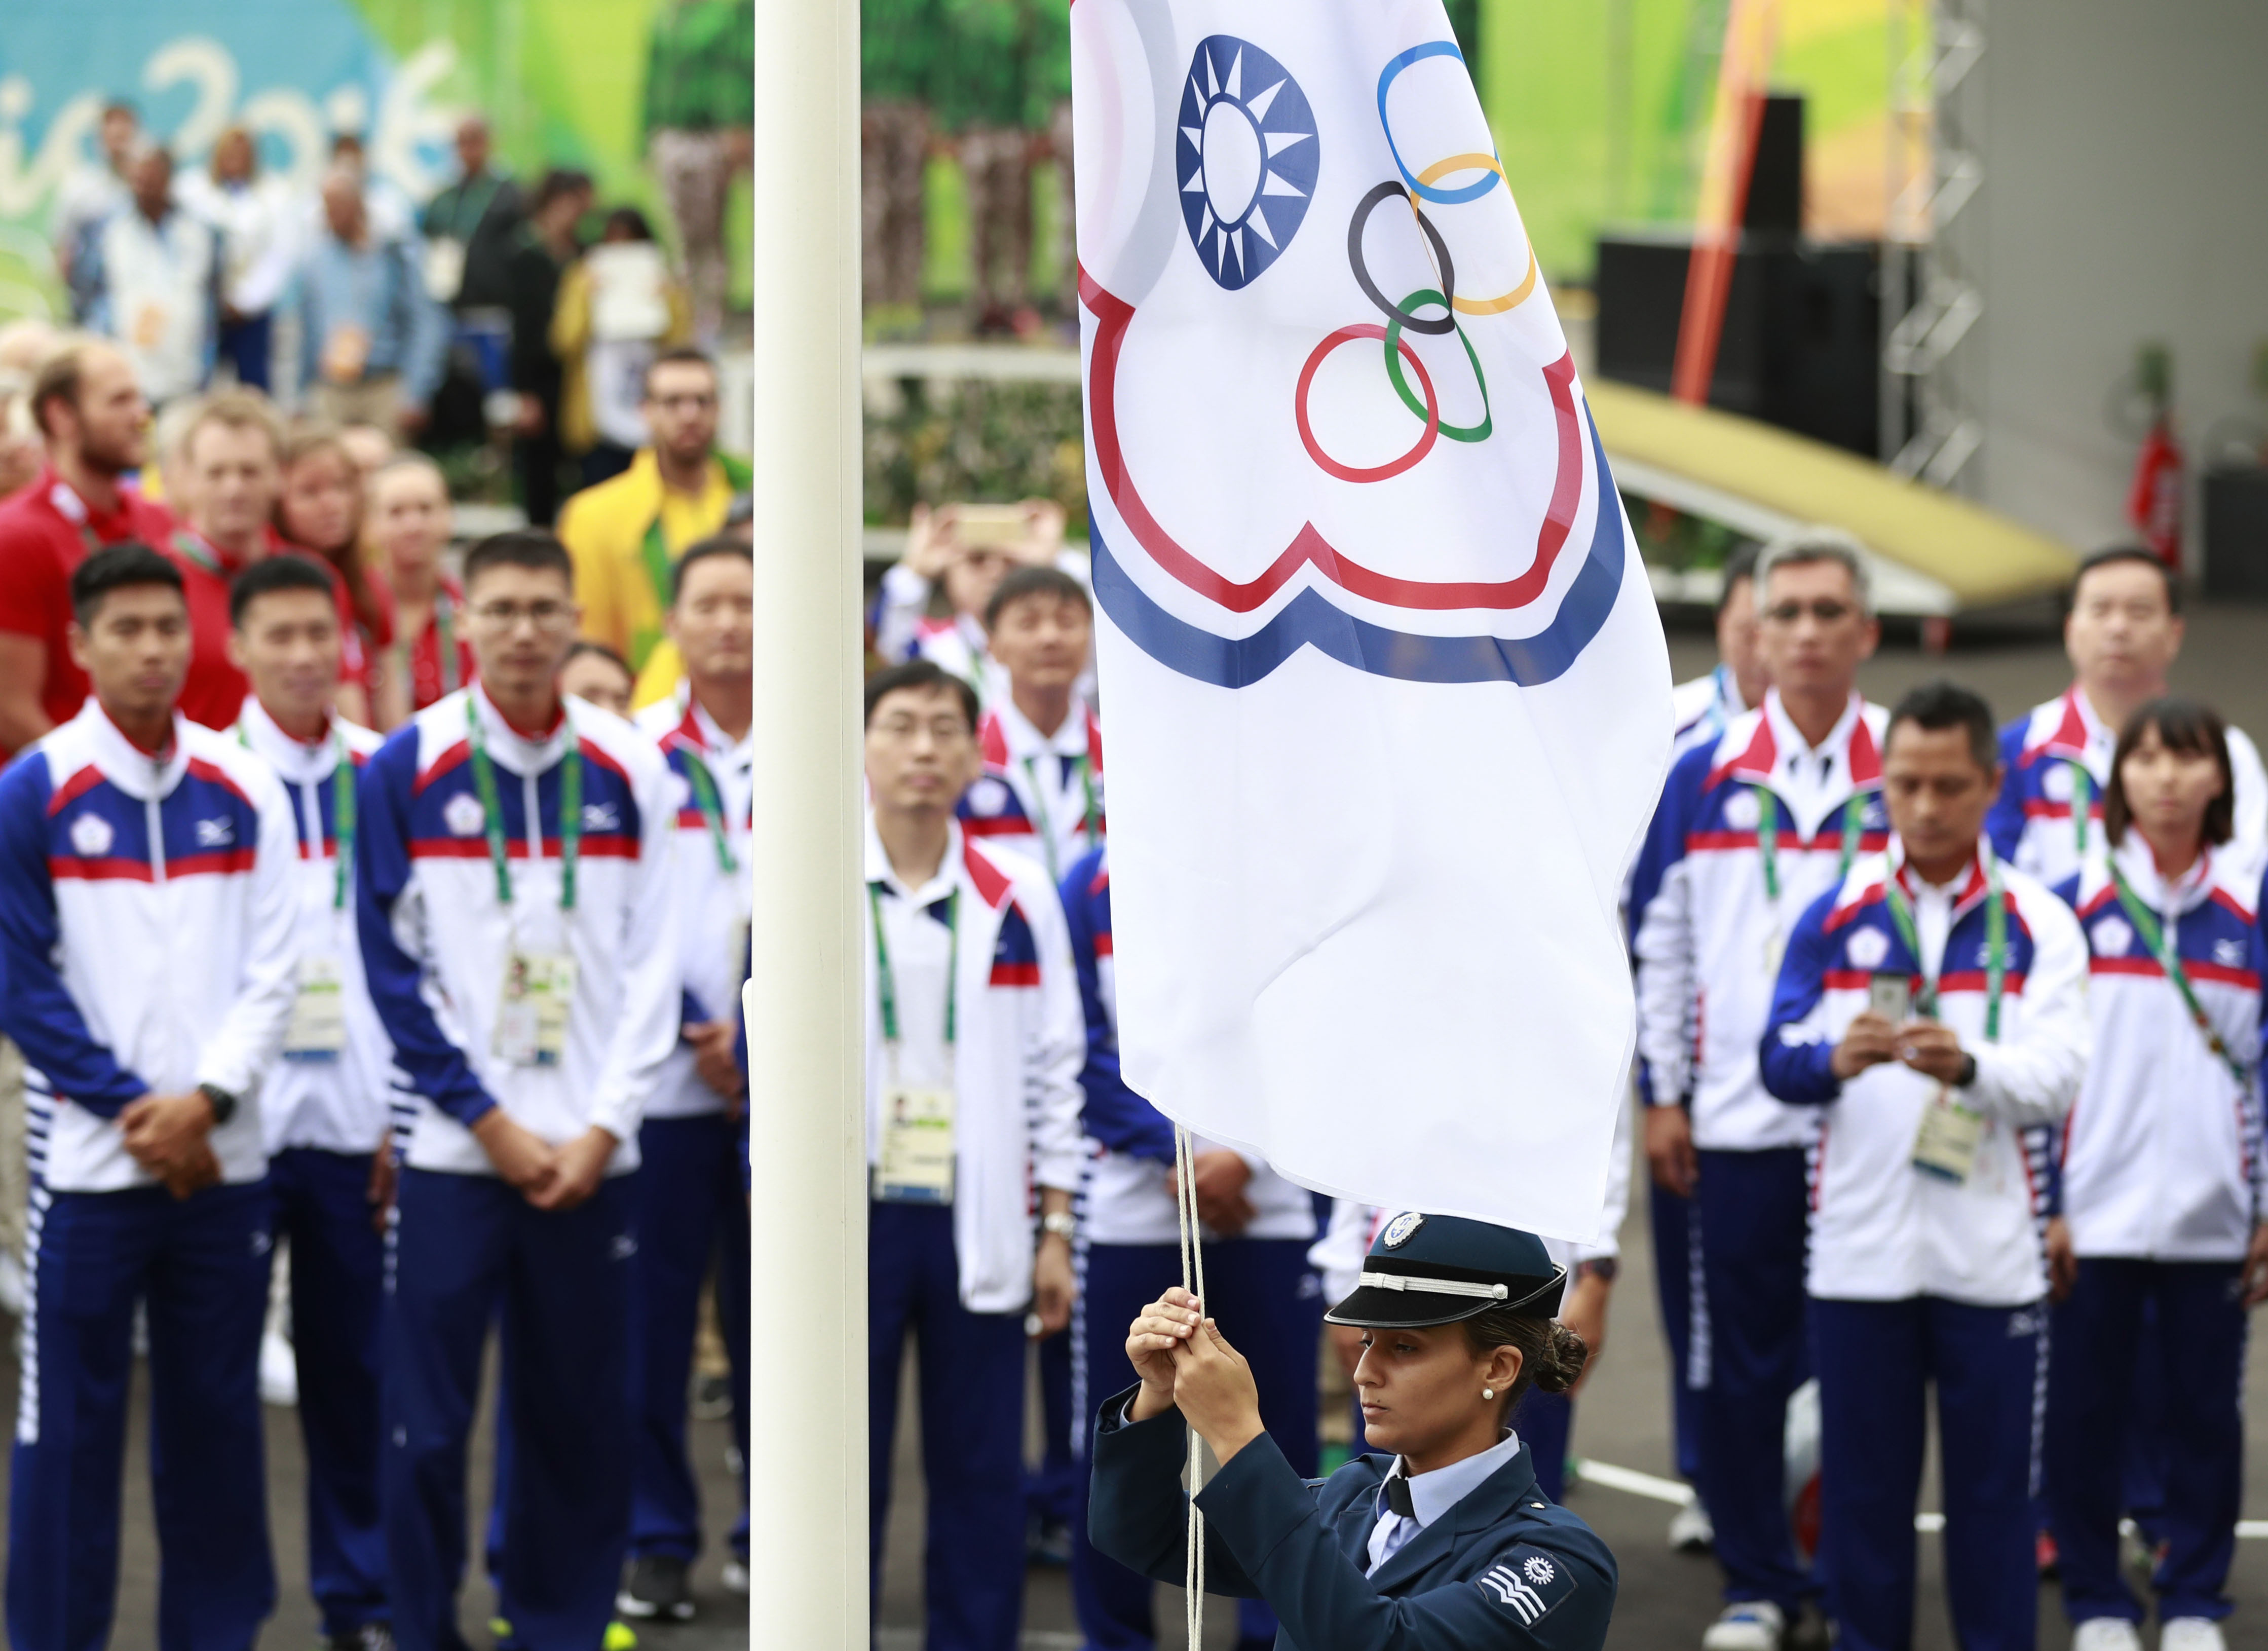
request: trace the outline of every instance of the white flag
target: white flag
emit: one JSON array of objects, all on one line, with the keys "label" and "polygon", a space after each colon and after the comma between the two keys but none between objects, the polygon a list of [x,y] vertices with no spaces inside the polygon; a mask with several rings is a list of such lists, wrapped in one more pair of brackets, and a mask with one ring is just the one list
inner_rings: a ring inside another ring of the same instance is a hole
[{"label": "white flag", "polygon": [[1616,903],[1665,770],[1672,728],[1666,649],[1647,583],[1553,310],[1440,0],[1285,5],[1279,0],[1083,0],[1072,9],[1078,200],[1099,663],[1110,749],[1113,910],[1123,1072],[1132,1087],[1196,1132],[1254,1150],[1303,1184],[1374,1202],[1498,1220],[1581,1242],[1595,1235],[1633,1034],[1633,1001]]}]

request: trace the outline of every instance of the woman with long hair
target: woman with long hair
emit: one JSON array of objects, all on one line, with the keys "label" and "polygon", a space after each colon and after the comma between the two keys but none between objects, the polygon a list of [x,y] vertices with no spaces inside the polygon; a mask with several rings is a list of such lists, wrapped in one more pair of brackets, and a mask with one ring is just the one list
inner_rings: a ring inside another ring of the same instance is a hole
[{"label": "woman with long hair", "polygon": [[320,424],[298,428],[286,436],[281,457],[283,483],[276,508],[275,531],[286,544],[317,557],[331,568],[342,581],[352,609],[353,623],[345,639],[340,710],[351,719],[376,726],[374,679],[377,659],[394,642],[394,615],[388,592],[364,564],[361,547],[364,502],[361,470],[336,428]]},{"label": "woman with long hair", "polygon": [[433,461],[420,453],[402,452],[385,462],[370,476],[367,542],[389,585],[395,623],[391,645],[383,660],[377,707],[380,727],[389,729],[473,680],[474,669],[466,632],[463,590],[442,568],[442,556],[453,536],[452,506],[444,478]]}]

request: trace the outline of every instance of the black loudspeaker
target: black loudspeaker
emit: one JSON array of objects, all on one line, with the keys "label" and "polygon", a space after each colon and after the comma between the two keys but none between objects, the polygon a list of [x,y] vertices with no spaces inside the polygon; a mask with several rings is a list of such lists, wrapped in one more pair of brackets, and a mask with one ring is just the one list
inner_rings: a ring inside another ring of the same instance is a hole
[{"label": "black loudspeaker", "polygon": [[[1709,402],[1873,458],[1879,449],[1879,248],[1872,244],[1810,244],[1786,234],[1745,233],[1735,255]],[[1692,245],[1689,231],[1660,233],[1640,232],[1601,238],[1597,251],[1596,368],[1602,376],[1665,393],[1670,387]]]},{"label": "black loudspeaker", "polygon": [[2268,468],[2248,467],[2210,470],[2204,478],[2204,586],[2208,596],[2268,600]]},{"label": "black loudspeaker", "polygon": [[1756,139],[1756,150],[1742,218],[1743,229],[1752,233],[1798,235],[1802,228],[1803,182],[1804,99],[1799,95],[1776,94],[1766,97]]}]

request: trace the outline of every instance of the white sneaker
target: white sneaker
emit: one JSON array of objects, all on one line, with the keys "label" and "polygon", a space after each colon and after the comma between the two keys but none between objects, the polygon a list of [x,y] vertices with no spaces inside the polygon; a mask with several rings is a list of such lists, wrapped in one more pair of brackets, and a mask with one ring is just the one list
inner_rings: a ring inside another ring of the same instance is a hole
[{"label": "white sneaker", "polygon": [[1697,1496],[1678,1509],[1669,1523],[1668,1530],[1668,1545],[1675,1551],[1682,1552],[1705,1552],[1713,1547],[1713,1523],[1705,1507]]},{"label": "white sneaker", "polygon": [[2085,1620],[2076,1625],[2072,1641],[2072,1651],[2142,1651],[2142,1642],[2137,1625],[2122,1618],[2100,1617]]},{"label": "white sneaker", "polygon": [[747,1597],[750,1592],[750,1579],[747,1563],[735,1557],[726,1559],[722,1568],[721,1582],[725,1591],[739,1596]]},{"label": "white sneaker", "polygon": [[2214,1620],[2198,1618],[2176,1618],[2162,1623],[2160,1642],[2161,1651],[2227,1651],[2227,1643],[2220,1624]]},{"label": "white sneaker", "polygon": [[1705,1633],[1702,1643],[1703,1651],[1780,1651],[1786,1625],[1782,1609],[1770,1601],[1754,1601],[1731,1603]]},{"label": "white sneaker", "polygon": [[259,1382],[262,1402],[272,1408],[294,1408],[298,1402],[298,1385],[295,1352],[291,1342],[271,1330],[263,1336],[259,1363]]}]

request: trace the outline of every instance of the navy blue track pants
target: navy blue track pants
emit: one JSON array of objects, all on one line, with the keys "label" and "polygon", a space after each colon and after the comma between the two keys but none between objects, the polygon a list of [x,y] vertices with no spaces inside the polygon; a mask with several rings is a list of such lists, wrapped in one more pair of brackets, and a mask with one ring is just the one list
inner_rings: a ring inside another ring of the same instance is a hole
[{"label": "navy blue track pants", "polygon": [[509,1411],[514,1444],[497,1490],[504,1537],[497,1581],[500,1607],[523,1651],[592,1651],[604,1634],[627,1551],[630,1527],[631,1434],[628,1374],[630,1270],[634,1250],[633,1188],[614,1176],[574,1210],[541,1212],[497,1176],[403,1170],[389,1271],[385,1339],[381,1492],[394,1636],[404,1651],[460,1651],[456,1597],[466,1560],[467,1444],[478,1397],[482,1348],[491,1323],[502,1319],[501,1403]]},{"label": "navy blue track pants", "polygon": [[136,1302],[147,1302],[152,1496],[161,1559],[155,1643],[161,1651],[232,1651],[250,1647],[276,1599],[268,1531],[257,1366],[271,1269],[269,1192],[265,1182],[210,1188],[180,1201],[159,1187],[85,1194],[33,1189],[30,1216],[31,1306],[11,1479],[6,1604],[9,1640],[15,1651],[97,1651],[110,1640],[118,1573],[122,1490]]},{"label": "navy blue track pants", "polygon": [[379,1508],[380,1346],[385,1249],[368,1198],[372,1156],[296,1147],[278,1153],[269,1165],[277,1236],[288,1242],[292,1336],[298,1388],[298,1417],[306,1458],[306,1514],[311,1588],[328,1636],[342,1636],[365,1623],[387,1619],[385,1544]]},{"label": "navy blue track pants", "polygon": [[702,1545],[697,1480],[687,1448],[688,1396],[701,1291],[714,1261],[718,1323],[731,1368],[733,1421],[744,1466],[739,1521],[731,1545],[744,1556],[747,1546],[747,1383],[750,1304],[750,1221],[740,1168],[737,1131],[720,1114],[647,1120],[640,1131],[641,1168],[636,1179],[637,1255],[631,1269],[631,1395],[637,1428],[631,1543],[634,1554],[661,1553],[692,1561]]},{"label": "navy blue track pants", "polygon": [[1924,1467],[1929,1389],[1935,1388],[1946,1527],[1943,1540],[1946,1589],[1956,1640],[1966,1651],[2034,1651],[2036,1618],[2034,1500],[2043,1379],[2043,1307],[1980,1307],[1926,1296],[1890,1301],[1813,1301],[1822,1416],[1822,1570],[1845,1651],[1907,1651],[1912,1640],[1917,1553],[1914,1524]]},{"label": "navy blue track pants", "polygon": [[[2052,1310],[2054,1355],[2049,1376],[2046,1458],[2047,1500],[2060,1554],[2065,1603],[2073,1622],[2110,1616],[2140,1622],[2143,1607],[2119,1572],[2117,1529],[2132,1431],[2139,1419],[2134,1399],[2139,1351],[2163,1373],[2156,1412],[2162,1495],[2155,1523],[2167,1554],[2154,1578],[2160,1618],[2225,1618],[2233,1608],[2224,1590],[2233,1557],[2243,1464],[2242,1393],[2248,1323],[2239,1263],[2165,1263],[2124,1258],[2081,1258],[2072,1296]],[[2146,1311],[2154,1307],[2157,1342],[2143,1347]]]}]

